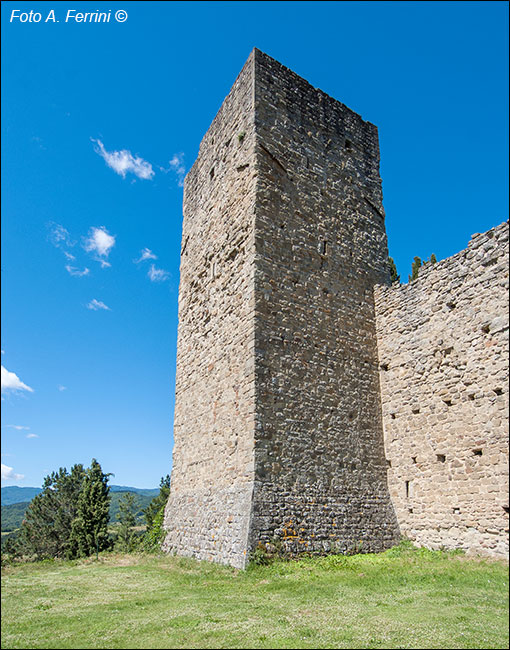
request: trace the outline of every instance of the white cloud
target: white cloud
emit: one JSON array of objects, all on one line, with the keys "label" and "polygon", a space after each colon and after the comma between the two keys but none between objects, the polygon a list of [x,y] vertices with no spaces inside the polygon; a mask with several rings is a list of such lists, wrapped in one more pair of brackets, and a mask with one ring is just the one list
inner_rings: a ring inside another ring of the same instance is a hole
[{"label": "white cloud", "polygon": [[63,251],[67,259],[71,260],[75,260],[75,256],[70,253],[66,251]]},{"label": "white cloud", "polygon": [[174,154],[172,158],[169,162],[169,169],[166,169],[160,166],[160,170],[166,173],[170,171],[174,171],[177,177],[177,181],[180,188],[184,185],[184,179],[186,171],[184,163],[184,155],[181,151],[181,153]]},{"label": "white cloud", "polygon": [[147,274],[152,282],[160,282],[165,281],[169,277],[169,273],[162,269],[158,269],[152,264]]},{"label": "white cloud", "polygon": [[124,150],[108,152],[101,141],[91,138],[92,142],[96,143],[95,150],[105,161],[108,166],[124,178],[129,171],[141,179],[152,179],[155,173],[152,168],[152,165],[138,156],[133,156],[130,151]]},{"label": "white cloud", "polygon": [[89,231],[89,236],[85,241],[83,246],[86,251],[93,254],[95,260],[100,262],[102,267],[112,266],[106,260],[110,252],[116,241],[115,236],[109,234],[105,227],[92,227]]},{"label": "white cloud", "polygon": [[36,438],[40,437],[38,435],[33,433],[30,433],[26,435],[26,438],[33,439],[31,438]]},{"label": "white cloud", "polygon": [[[70,247],[75,246],[76,242],[72,240],[70,235],[66,228],[61,225],[54,222],[49,222],[51,223],[47,224],[50,229],[50,233],[49,237],[52,244],[58,248],[62,249],[66,247]],[[65,253],[66,257],[69,254]]]},{"label": "white cloud", "polygon": [[29,430],[30,428],[31,427],[20,425],[4,425],[5,427],[12,428],[18,430]]},{"label": "white cloud", "polygon": [[132,260],[137,264],[148,259],[152,259],[156,260],[157,256],[149,249],[147,248],[143,248],[145,249],[142,249],[140,258],[137,260]]},{"label": "white cloud", "polygon": [[1,463],[1,480],[22,480],[24,477],[24,475],[15,473],[12,467],[10,467]]},{"label": "white cloud", "polygon": [[67,390],[67,387],[62,385],[58,385],[57,387],[59,391],[62,391],[60,392]]},{"label": "white cloud", "polygon": [[95,310],[101,310],[99,309],[106,310],[110,310],[110,308],[104,303],[95,299],[91,301],[86,305],[88,309]]},{"label": "white cloud", "polygon": [[81,271],[75,267],[66,264],[65,268],[71,276],[80,277],[82,277],[89,274],[89,270],[86,266],[83,271]]},{"label": "white cloud", "polygon": [[4,392],[11,390],[17,391],[18,390],[26,390],[33,393],[33,389],[21,381],[15,373],[9,371],[3,366],[1,366],[1,391]]}]

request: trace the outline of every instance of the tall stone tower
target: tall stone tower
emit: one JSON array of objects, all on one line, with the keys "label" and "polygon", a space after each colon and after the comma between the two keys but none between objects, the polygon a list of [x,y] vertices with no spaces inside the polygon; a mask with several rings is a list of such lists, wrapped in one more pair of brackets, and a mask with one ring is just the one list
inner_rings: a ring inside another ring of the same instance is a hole
[{"label": "tall stone tower", "polygon": [[172,489],[165,513],[165,550],[243,567],[256,544],[277,540],[291,553],[357,549],[378,551],[397,541],[398,526],[388,492],[383,440],[373,293],[374,283],[388,283],[387,252],[376,127],[260,51],[254,49],[201,143],[199,154],[185,181],[178,341]]}]

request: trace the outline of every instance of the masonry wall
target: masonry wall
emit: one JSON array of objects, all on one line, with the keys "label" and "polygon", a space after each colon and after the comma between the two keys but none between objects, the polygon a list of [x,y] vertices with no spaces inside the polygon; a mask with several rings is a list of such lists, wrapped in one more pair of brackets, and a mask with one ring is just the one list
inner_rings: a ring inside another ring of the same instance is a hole
[{"label": "masonry wall", "polygon": [[376,127],[263,53],[255,51],[255,138],[258,175],[255,228],[255,369],[256,385],[255,484],[249,548],[278,539],[286,551],[294,553],[384,549],[397,541],[399,531],[387,488],[380,401],[373,293],[374,283],[388,281],[387,250],[379,166],[378,136]]},{"label": "masonry wall", "polygon": [[254,374],[254,229],[255,201],[253,81],[253,57],[251,55],[202,141],[197,160],[186,177],[184,191],[184,213],[179,296],[179,311],[172,489],[166,509],[164,525],[167,532],[163,546],[165,550],[242,567],[245,563],[253,486]]},{"label": "masonry wall", "polygon": [[421,545],[438,548],[442,546],[498,555],[508,553],[508,224],[504,223],[484,234],[474,235],[467,249],[437,264],[424,267],[416,281],[404,286],[378,287],[375,294],[382,403],[389,487],[402,532]]}]

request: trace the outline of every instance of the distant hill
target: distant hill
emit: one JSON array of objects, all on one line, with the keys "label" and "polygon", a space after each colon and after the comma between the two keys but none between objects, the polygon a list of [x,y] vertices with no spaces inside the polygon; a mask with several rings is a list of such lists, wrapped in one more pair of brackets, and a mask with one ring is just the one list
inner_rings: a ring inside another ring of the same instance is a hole
[{"label": "distant hill", "polygon": [[[30,502],[36,494],[40,493],[43,489],[34,487],[27,487],[10,486],[1,488],[1,505],[5,506],[17,503]],[[112,493],[117,492],[130,492],[144,496],[153,497],[159,495],[159,488],[149,489],[145,489],[126,486],[110,485],[110,490]]]},{"label": "distant hill", "polygon": [[[28,507],[30,502],[26,502],[12,503],[1,507],[1,532],[13,531],[20,527],[24,517],[25,512]],[[144,524],[145,522],[143,511],[149,504],[153,497],[151,494],[145,494],[135,493],[137,508],[136,515],[137,524]],[[111,495],[110,512],[110,522],[114,523],[118,520],[116,516],[119,511],[119,502],[123,495],[132,490],[128,489],[120,491],[121,490],[112,491]],[[145,490],[145,492],[155,492],[159,495],[159,490]]]},{"label": "distant hill", "polygon": [[31,487],[26,487],[10,486],[1,488],[1,506],[31,501],[37,494],[41,492],[41,488]]},{"label": "distant hill", "polygon": [[15,530],[20,527],[26,510],[30,502],[22,502],[20,503],[15,503],[1,507],[1,530],[2,532]]}]

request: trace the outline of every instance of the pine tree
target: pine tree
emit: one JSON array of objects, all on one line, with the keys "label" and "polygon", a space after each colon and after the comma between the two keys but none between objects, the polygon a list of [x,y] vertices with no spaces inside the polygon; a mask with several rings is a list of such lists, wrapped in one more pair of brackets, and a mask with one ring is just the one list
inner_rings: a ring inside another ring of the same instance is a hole
[{"label": "pine tree", "polygon": [[398,275],[397,268],[395,263],[392,257],[388,258],[390,270],[390,279],[392,284],[396,282],[400,283],[400,275]]},{"label": "pine tree", "polygon": [[104,474],[100,465],[96,459],[92,459],[91,466],[86,471],[82,489],[78,498],[77,515],[73,522],[71,537],[73,547],[78,556],[89,556],[95,552],[97,557],[98,553],[108,548],[110,544],[108,529],[110,499],[108,481],[110,474]]},{"label": "pine tree", "polygon": [[167,474],[166,476],[161,478],[160,483],[160,491],[158,495],[154,497],[148,506],[144,511],[145,518],[148,531],[151,527],[155,517],[161,509],[161,507],[165,507],[170,491],[170,475]]},{"label": "pine tree", "polygon": [[422,261],[420,257],[416,256],[415,255],[412,265],[412,273],[409,277],[409,281],[413,281],[417,279],[419,274],[419,270],[422,265]]},{"label": "pine tree", "polygon": [[436,257],[434,253],[432,253],[430,257],[429,261],[431,264],[435,264],[437,261]]},{"label": "pine tree", "polygon": [[27,510],[20,530],[19,546],[22,553],[40,558],[66,557],[71,559],[75,554],[75,549],[71,539],[72,524],[77,514],[79,495],[81,491],[85,475],[83,465],[77,464],[72,467],[70,474],[65,468],[60,468],[57,472],[53,472],[44,479],[42,492],[35,496]]},{"label": "pine tree", "polygon": [[135,515],[137,510],[137,503],[134,494],[129,492],[123,495],[119,501],[119,512],[117,516],[120,525],[118,531],[118,537],[117,544],[120,550],[127,552],[133,551],[135,544],[135,538],[134,527],[136,523],[136,519]]}]

